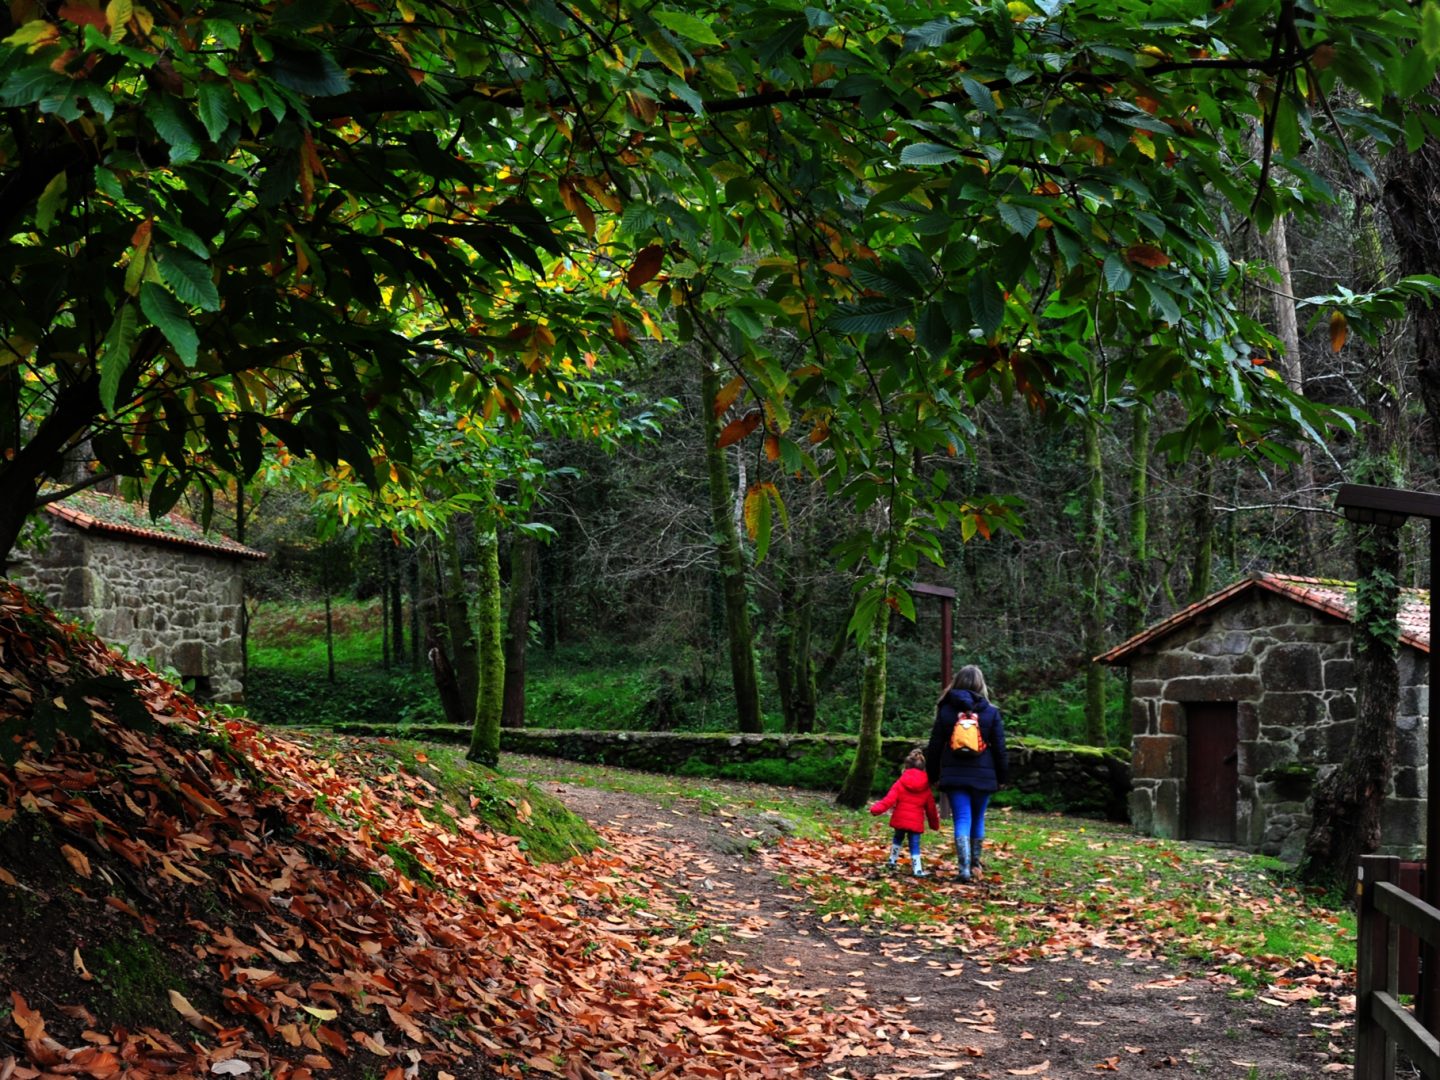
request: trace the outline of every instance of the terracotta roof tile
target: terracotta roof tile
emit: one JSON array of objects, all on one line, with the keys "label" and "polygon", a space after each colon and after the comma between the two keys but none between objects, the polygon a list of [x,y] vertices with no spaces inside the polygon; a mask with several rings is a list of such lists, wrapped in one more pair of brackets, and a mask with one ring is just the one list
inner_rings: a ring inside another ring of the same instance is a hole
[{"label": "terracotta roof tile", "polygon": [[197,522],[173,512],[150,524],[144,510],[118,497],[87,491],[70,496],[60,502],[47,504],[44,509],[52,516],[82,531],[105,533],[237,559],[261,560],[268,557],[265,553],[238,543],[218,533],[207,533]]},{"label": "terracotta roof tile", "polygon": [[[1261,573],[1240,581],[1176,612],[1094,659],[1097,663],[1124,664],[1130,656],[1188,624],[1205,612],[1221,607],[1242,594],[1257,589],[1273,592],[1330,615],[1349,621],[1354,619],[1355,582],[1270,573]],[[1429,612],[1430,590],[1401,589],[1399,617],[1400,642],[1427,653],[1430,643]]]}]

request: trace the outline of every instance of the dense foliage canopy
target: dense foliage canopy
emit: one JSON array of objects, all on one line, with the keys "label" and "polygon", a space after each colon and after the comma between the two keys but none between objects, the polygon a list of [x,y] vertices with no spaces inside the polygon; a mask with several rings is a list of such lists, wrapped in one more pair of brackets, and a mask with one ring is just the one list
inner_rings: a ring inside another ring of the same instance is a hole
[{"label": "dense foliage canopy", "polygon": [[780,492],[770,477],[809,470],[885,521],[847,553],[877,568],[875,602],[957,519],[966,536],[1010,521],[1008,506],[982,492],[947,492],[946,471],[920,467],[965,452],[976,400],[1005,393],[1059,418],[1177,394],[1188,418],[1163,441],[1173,452],[1291,454],[1278,440],[1345,420],[1296,396],[1267,364],[1273,341],[1231,298],[1242,274],[1219,239],[1223,221],[1251,213],[1259,223],[1324,201],[1327,184],[1303,160],[1312,142],[1426,140],[1429,120],[1403,114],[1394,95],[1424,88],[1440,53],[1440,14],[1433,3],[1381,10],[1358,0],[1015,1],[948,5],[857,0],[646,5],[538,0],[453,6],[440,0],[304,0],[259,5],[17,0],[0,20],[9,49],[0,67],[0,266],[0,551],[7,551],[66,454],[87,447],[105,470],[148,479],[153,510],[166,509],[188,483],[254,471],[275,445],[374,477],[403,473],[419,401],[485,421],[544,407],[587,371],[629,351],[691,341],[727,362],[734,377],[713,404],[727,419],[721,442],[753,441],[760,480],[749,487],[748,520],[763,545]]}]

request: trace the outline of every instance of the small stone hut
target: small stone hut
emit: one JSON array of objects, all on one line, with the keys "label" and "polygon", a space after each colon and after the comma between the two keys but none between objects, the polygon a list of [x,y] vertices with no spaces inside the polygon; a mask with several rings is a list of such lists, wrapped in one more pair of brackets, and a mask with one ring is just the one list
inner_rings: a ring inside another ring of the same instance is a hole
[{"label": "small stone hut", "polygon": [[241,631],[243,615],[242,571],[246,561],[264,559],[265,554],[203,529],[196,523],[175,513],[154,521],[142,507],[96,492],[84,492],[45,507],[49,535],[15,556],[8,575],[17,583],[44,598],[53,608],[90,625],[101,638],[162,669],[169,667],[193,682],[198,699],[220,702],[243,700],[243,657]]},{"label": "small stone hut", "polygon": [[[1132,745],[1131,822],[1139,832],[1154,836],[1212,841],[1293,860],[1300,857],[1310,824],[1308,798],[1315,779],[1348,752],[1356,714],[1351,643],[1354,583],[1266,573],[1247,578],[1179,611],[1096,658],[1101,663],[1127,666],[1131,677]],[[1417,853],[1424,839],[1426,717],[1428,709],[1429,591],[1402,591],[1397,765],[1381,825],[1385,851],[1406,856]]]}]

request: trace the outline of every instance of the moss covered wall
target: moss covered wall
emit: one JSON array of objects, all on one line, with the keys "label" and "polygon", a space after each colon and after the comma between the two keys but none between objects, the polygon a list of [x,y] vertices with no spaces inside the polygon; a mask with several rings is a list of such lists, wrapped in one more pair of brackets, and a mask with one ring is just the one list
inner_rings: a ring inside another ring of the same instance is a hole
[{"label": "moss covered wall", "polygon": [[[503,729],[501,751],[543,756],[664,773],[695,772],[695,763],[716,768],[767,761],[794,763],[797,787],[817,771],[801,764],[846,759],[854,752],[854,736],[524,729]],[[1125,820],[1130,786],[1130,762],[1128,751],[1009,739],[1010,791],[1032,797],[1038,805]],[[883,739],[881,778],[896,775],[906,754],[917,744],[912,738]],[[407,737],[463,743],[470,737],[467,729],[439,727],[408,730]],[[395,731],[382,725],[344,724],[335,729],[343,733],[376,736],[396,735]]]}]

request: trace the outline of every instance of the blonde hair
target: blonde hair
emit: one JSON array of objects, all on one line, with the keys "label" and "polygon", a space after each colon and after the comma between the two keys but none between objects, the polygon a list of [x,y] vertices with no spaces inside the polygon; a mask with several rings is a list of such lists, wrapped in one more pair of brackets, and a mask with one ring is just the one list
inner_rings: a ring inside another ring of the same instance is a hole
[{"label": "blonde hair", "polygon": [[957,671],[950,685],[940,695],[939,702],[943,703],[950,690],[955,689],[969,691],[989,701],[989,693],[983,673],[977,665],[964,665]]},{"label": "blonde hair", "polygon": [[908,753],[902,764],[902,771],[914,768],[915,769],[925,770],[927,766],[924,748],[917,746]]}]

